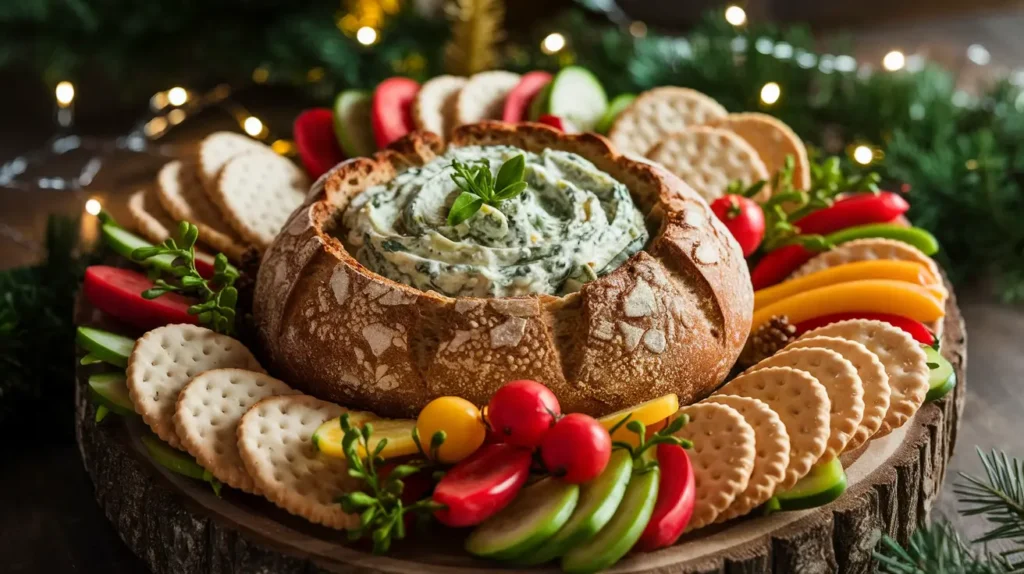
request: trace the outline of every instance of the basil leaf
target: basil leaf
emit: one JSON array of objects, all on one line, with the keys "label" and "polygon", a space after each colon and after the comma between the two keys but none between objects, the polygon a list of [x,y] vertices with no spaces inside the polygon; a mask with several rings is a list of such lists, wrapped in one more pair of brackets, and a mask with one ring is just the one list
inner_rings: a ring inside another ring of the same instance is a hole
[{"label": "basil leaf", "polygon": [[503,163],[498,172],[495,182],[495,190],[504,190],[515,184],[523,181],[525,174],[525,157],[522,153]]},{"label": "basil leaf", "polygon": [[484,203],[483,199],[473,194],[466,192],[462,192],[452,205],[447,218],[447,222],[449,226],[454,226],[468,219],[476,213]]},{"label": "basil leaf", "polygon": [[502,189],[493,196],[495,200],[500,201],[513,198],[521,193],[526,189],[527,185],[526,181],[518,181]]}]

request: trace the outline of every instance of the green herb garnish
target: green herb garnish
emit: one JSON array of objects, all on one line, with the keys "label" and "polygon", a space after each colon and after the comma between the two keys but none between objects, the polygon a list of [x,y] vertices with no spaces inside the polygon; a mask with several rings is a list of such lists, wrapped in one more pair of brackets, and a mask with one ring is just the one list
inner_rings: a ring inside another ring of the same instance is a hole
[{"label": "green herb garnish", "polygon": [[169,292],[174,292],[198,297],[201,302],[190,307],[187,312],[197,316],[201,323],[220,333],[233,334],[238,294],[233,284],[238,277],[237,271],[229,265],[226,257],[223,253],[216,255],[214,263],[214,276],[210,279],[202,278],[195,265],[195,245],[198,238],[198,227],[186,221],[181,221],[177,231],[177,239],[169,238],[159,245],[135,249],[131,254],[131,260],[142,262],[153,257],[169,255],[175,260],[169,272],[175,278],[169,281],[161,278],[161,271],[153,266],[148,273],[155,286],[143,292],[142,296],[147,299],[155,299]]},{"label": "green herb garnish", "polygon": [[[358,540],[369,534],[372,540],[374,553],[379,554],[387,552],[393,540],[405,538],[404,515],[408,513],[427,515],[444,507],[428,497],[406,506],[401,499],[404,487],[402,479],[416,474],[430,466],[428,461],[413,461],[395,466],[385,477],[381,477],[379,467],[385,463],[380,455],[387,443],[387,439],[383,437],[372,452],[369,447],[373,429],[372,423],[366,423],[360,428],[352,425],[347,412],[339,421],[344,434],[342,441],[343,450],[349,466],[348,474],[364,483],[366,490],[350,492],[337,498],[345,512],[360,514],[360,526],[347,532],[350,540]],[[440,430],[432,437],[431,446],[434,451],[445,441],[443,434]]]},{"label": "green herb garnish", "polygon": [[525,156],[520,154],[502,163],[496,177],[492,175],[488,161],[483,159],[467,164],[454,159],[450,166],[455,172],[450,177],[462,191],[453,204],[447,217],[448,226],[457,225],[473,216],[485,204],[498,208],[502,201],[513,198],[523,192],[528,184],[524,181],[525,171]]},{"label": "green herb garnish", "polygon": [[644,474],[656,468],[658,464],[655,457],[647,461],[642,460],[643,454],[651,448],[659,444],[675,444],[689,450],[693,446],[691,441],[674,435],[687,424],[689,417],[685,414],[679,415],[663,428],[655,433],[650,439],[646,439],[646,426],[639,420],[630,420],[632,414],[628,414],[619,421],[609,430],[609,434],[613,434],[624,425],[630,431],[638,436],[638,445],[634,446],[627,442],[621,441],[612,441],[613,448],[619,448],[629,451],[634,461],[634,474]]}]

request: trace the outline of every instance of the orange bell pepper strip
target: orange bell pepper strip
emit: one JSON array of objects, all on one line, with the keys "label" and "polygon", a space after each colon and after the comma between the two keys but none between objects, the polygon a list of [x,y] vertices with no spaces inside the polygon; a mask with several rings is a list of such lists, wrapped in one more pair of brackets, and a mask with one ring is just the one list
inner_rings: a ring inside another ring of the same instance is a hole
[{"label": "orange bell pepper strip", "polygon": [[755,310],[801,292],[840,283],[870,279],[886,279],[906,282],[924,286],[939,286],[932,294],[942,301],[946,296],[946,290],[932,273],[924,266],[916,262],[900,260],[882,260],[857,261],[825,269],[756,291],[754,295],[754,306]]},{"label": "orange bell pepper strip", "polygon": [[754,312],[751,329],[755,330],[774,316],[786,316],[791,323],[795,324],[823,315],[856,311],[896,314],[908,317],[924,323],[936,320],[944,316],[944,306],[927,287],[911,283],[886,279],[868,279],[834,284],[802,292],[767,305]]}]

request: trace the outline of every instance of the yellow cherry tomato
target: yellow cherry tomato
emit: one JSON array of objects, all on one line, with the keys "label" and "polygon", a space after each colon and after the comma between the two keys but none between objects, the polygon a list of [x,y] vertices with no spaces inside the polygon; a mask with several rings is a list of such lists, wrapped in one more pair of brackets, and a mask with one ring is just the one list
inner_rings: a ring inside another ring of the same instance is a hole
[{"label": "yellow cherry tomato", "polygon": [[416,426],[423,449],[429,453],[432,438],[437,431],[444,431],[446,435],[445,441],[437,451],[437,457],[440,463],[453,464],[469,456],[483,444],[486,434],[486,429],[479,409],[470,402],[459,397],[448,396],[435,399],[423,408],[416,421]]}]

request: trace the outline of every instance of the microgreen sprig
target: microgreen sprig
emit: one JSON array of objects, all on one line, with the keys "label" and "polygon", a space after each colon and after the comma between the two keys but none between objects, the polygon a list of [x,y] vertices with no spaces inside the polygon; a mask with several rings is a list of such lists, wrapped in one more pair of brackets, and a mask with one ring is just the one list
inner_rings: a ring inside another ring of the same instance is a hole
[{"label": "microgreen sprig", "polygon": [[451,207],[447,217],[447,223],[451,226],[457,225],[473,216],[485,204],[498,208],[502,201],[513,198],[526,190],[525,173],[525,156],[520,154],[505,161],[500,167],[496,177],[492,174],[488,160],[482,159],[473,163],[464,163],[454,159],[450,166],[454,171],[450,178],[462,191]]},{"label": "microgreen sprig", "polygon": [[674,444],[689,450],[693,446],[691,441],[674,435],[688,423],[688,415],[684,414],[677,416],[664,427],[648,439],[646,435],[646,426],[639,420],[630,420],[633,414],[628,414],[615,424],[608,432],[612,435],[624,425],[626,429],[637,435],[638,441],[636,446],[624,441],[612,441],[613,447],[628,450],[634,462],[634,474],[643,474],[657,468],[658,464],[654,456],[645,461],[642,456],[650,449],[660,444]]},{"label": "microgreen sprig", "polygon": [[169,255],[174,261],[169,273],[175,278],[169,281],[161,277],[161,271],[154,265],[148,273],[155,286],[141,293],[145,299],[155,299],[169,292],[197,296],[201,302],[191,306],[187,312],[197,316],[201,323],[220,333],[233,334],[238,293],[233,285],[239,274],[229,263],[225,255],[221,253],[214,258],[214,277],[205,280],[195,266],[195,246],[199,232],[196,226],[186,221],[181,221],[177,230],[177,239],[170,237],[157,246],[136,248],[131,254],[131,259],[140,263],[154,257]]},{"label": "microgreen sprig", "polygon": [[[348,412],[339,419],[343,431],[342,448],[349,466],[348,474],[364,483],[365,489],[344,494],[337,499],[345,512],[359,514],[360,522],[358,527],[348,531],[349,540],[358,540],[368,535],[372,538],[373,552],[379,554],[387,552],[393,540],[399,540],[405,537],[404,514],[426,515],[444,507],[427,497],[405,506],[401,498],[404,488],[403,479],[416,474],[430,466],[428,461],[414,461],[397,465],[383,478],[379,467],[384,464],[384,459],[380,456],[388,441],[383,437],[372,451],[369,443],[373,432],[373,423],[366,423],[360,428],[352,424]],[[440,431],[432,437],[431,447],[434,454],[445,440],[444,433]],[[419,447],[418,434],[414,432],[414,439]]]}]

